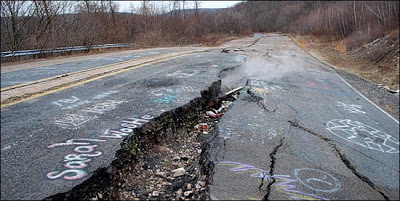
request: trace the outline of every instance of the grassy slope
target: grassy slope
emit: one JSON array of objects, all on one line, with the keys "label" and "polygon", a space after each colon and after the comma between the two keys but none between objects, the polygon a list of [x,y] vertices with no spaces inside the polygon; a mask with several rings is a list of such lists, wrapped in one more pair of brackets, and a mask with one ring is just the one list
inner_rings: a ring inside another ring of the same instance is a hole
[{"label": "grassy slope", "polygon": [[387,36],[369,44],[366,44],[358,49],[349,52],[343,41],[330,41],[325,38],[310,36],[298,36],[292,37],[294,42],[295,42],[303,49],[318,57],[323,59],[337,68],[353,74],[355,74],[366,80],[368,80],[376,84],[382,84],[387,86],[393,90],[399,90],[399,39],[398,30],[391,33]]}]

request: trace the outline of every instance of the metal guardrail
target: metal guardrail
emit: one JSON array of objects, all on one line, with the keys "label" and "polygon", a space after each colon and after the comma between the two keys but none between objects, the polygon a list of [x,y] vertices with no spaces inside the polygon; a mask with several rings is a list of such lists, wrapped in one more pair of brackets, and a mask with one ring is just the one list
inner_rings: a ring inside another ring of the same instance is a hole
[{"label": "metal guardrail", "polygon": [[[1,58],[5,58],[12,57],[21,56],[34,55],[46,53],[57,53],[61,52],[80,51],[86,50],[90,49],[86,46],[75,46],[71,47],[65,47],[57,48],[49,50],[42,49],[30,50],[13,51],[1,52]],[[91,46],[91,49],[96,49],[115,48],[130,47],[133,45],[131,44],[105,44],[103,45],[95,45]]]}]

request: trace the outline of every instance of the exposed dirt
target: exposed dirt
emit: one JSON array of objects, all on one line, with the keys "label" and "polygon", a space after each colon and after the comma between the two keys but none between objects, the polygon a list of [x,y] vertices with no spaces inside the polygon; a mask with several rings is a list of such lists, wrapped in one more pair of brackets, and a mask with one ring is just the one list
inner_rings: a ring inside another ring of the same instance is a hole
[{"label": "exposed dirt", "polygon": [[340,41],[330,41],[325,38],[309,36],[295,36],[293,39],[299,46],[317,58],[321,58],[334,66],[334,67],[359,76],[364,79],[372,82],[382,87],[387,86],[386,88],[392,91],[395,91],[399,89],[399,39],[398,30],[397,30],[382,38],[378,38],[378,39],[357,49],[350,51],[346,50],[349,49]]},{"label": "exposed dirt", "polygon": [[[214,125],[216,125],[221,116],[226,112],[227,108],[223,108],[215,117],[211,117],[205,112],[221,108],[221,100],[217,103],[198,114],[199,119],[169,135],[160,143],[147,150],[140,154],[136,163],[129,172],[120,176],[120,186],[122,187],[117,189],[117,199],[120,200],[161,200],[183,200],[190,199],[203,200],[207,199],[208,193],[208,186],[210,185],[209,176],[213,169],[207,166],[207,142],[213,138]],[[98,199],[103,196],[95,195],[94,200]],[[230,101],[225,102],[229,105]]]}]

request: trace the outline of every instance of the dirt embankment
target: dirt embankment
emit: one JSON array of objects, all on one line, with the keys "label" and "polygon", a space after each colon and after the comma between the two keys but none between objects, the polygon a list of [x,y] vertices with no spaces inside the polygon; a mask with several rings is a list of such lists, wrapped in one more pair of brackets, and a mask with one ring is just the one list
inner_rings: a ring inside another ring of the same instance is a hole
[{"label": "dirt embankment", "polygon": [[337,41],[328,40],[327,38],[310,36],[293,36],[292,39],[296,43],[302,48],[317,58],[321,58],[339,69],[359,76],[364,79],[372,82],[393,92],[398,92],[399,86],[399,30],[396,30],[384,37],[375,40],[351,51],[346,45],[345,40]]}]

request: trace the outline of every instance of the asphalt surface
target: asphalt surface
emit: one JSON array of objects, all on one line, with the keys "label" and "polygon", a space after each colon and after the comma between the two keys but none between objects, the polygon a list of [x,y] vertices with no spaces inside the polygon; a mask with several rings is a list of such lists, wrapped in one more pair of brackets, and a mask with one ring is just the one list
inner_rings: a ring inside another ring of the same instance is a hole
[{"label": "asphalt surface", "polygon": [[[89,179],[97,169],[110,166],[123,138],[131,135],[133,128],[140,127],[167,111],[181,107],[196,98],[222,76],[223,92],[244,85],[239,97],[220,120],[215,131],[210,152],[215,165],[210,188],[210,198],[214,200],[239,199],[380,199],[399,200],[399,122],[359,94],[332,70],[304,52],[287,37],[279,34],[269,34],[251,46],[245,40],[243,48],[229,48],[225,46],[226,53],[216,50],[193,54],[139,67],[8,106],[1,108],[1,199],[42,199],[57,193],[66,192]],[[91,65],[105,65],[89,60],[76,71]],[[60,71],[70,68],[68,63],[60,65]],[[121,57],[114,57],[116,64]],[[32,68],[32,73],[41,68]],[[102,57],[101,62],[110,61]],[[259,34],[254,37],[263,37]]]},{"label": "asphalt surface", "polygon": [[120,144],[123,138],[127,136],[132,132],[132,128],[139,127],[165,112],[183,106],[193,99],[201,97],[201,91],[206,90],[214,82],[219,81],[218,74],[223,69],[240,65],[244,60],[244,56],[220,53],[220,49],[181,57],[159,63],[137,68],[84,84],[78,86],[2,108],[1,113],[1,199],[42,199],[57,193],[66,192],[89,178],[95,170],[104,167],[108,167],[115,158],[116,151],[121,148]]},{"label": "asphalt surface", "polygon": [[216,164],[210,190],[210,199],[215,200],[285,199],[382,200],[399,200],[399,121],[380,110],[372,103],[360,95],[335,72],[301,50],[286,35],[270,34],[253,47],[245,49],[249,56],[244,66],[225,75],[222,80],[225,87],[246,86],[241,92],[239,97],[219,122],[215,140],[211,142],[212,161]]},{"label": "asphalt surface", "polygon": [[25,83],[59,75],[61,75],[73,72],[85,70],[102,66],[121,62],[131,60],[154,56],[167,53],[176,52],[179,50],[175,49],[158,49],[157,51],[151,50],[147,50],[130,54],[127,53],[116,56],[103,57],[97,58],[91,58],[84,60],[77,61],[73,61],[66,63],[45,66],[34,68],[18,71],[3,73],[1,75],[1,88],[3,88]]}]

